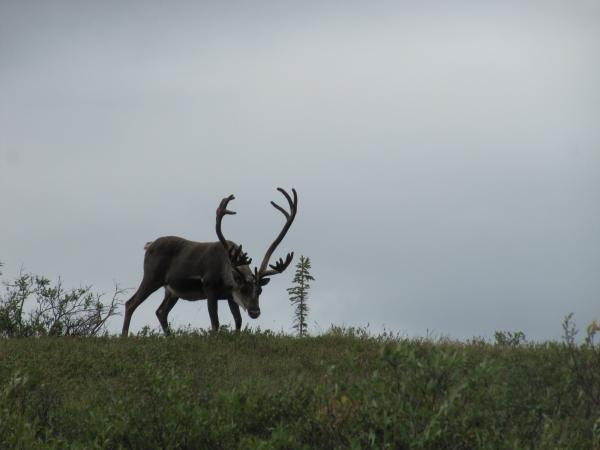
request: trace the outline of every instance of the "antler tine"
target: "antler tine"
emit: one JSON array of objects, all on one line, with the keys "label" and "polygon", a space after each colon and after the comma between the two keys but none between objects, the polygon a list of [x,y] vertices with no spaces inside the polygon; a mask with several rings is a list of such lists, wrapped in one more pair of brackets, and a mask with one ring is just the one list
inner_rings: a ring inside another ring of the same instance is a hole
[{"label": "antler tine", "polygon": [[273,206],[285,215],[286,219],[290,218],[289,217],[289,215],[287,211],[273,201],[270,201],[271,205]]},{"label": "antler tine", "polygon": [[295,208],[297,201],[297,196],[296,192],[294,188],[292,188],[292,192],[294,196],[294,202],[289,195],[285,190],[281,188],[277,188],[277,190],[281,192],[286,198],[288,202],[291,209]]},{"label": "antler tine", "polygon": [[276,189],[283,194],[288,202],[290,209],[289,213],[283,208],[274,202],[270,202],[276,209],[283,213],[286,218],[286,222],[283,228],[275,240],[268,249],[264,257],[259,270],[258,271],[258,277],[262,277],[282,272],[287,268],[293,257],[293,253],[288,254],[285,263],[282,259],[274,265],[271,265],[272,270],[266,271],[271,255],[285,236],[294,220],[297,210],[297,192],[292,188],[293,198],[281,187]]},{"label": "antler tine", "polygon": [[251,264],[252,258],[248,258],[247,253],[242,251],[242,245],[236,246],[238,247],[232,246],[232,247],[229,253],[230,260],[231,260],[233,265],[237,267],[238,266],[248,265]]},{"label": "antler tine", "polygon": [[235,199],[235,197],[232,193],[232,195],[222,199],[218,208],[217,209],[216,214],[217,212],[217,217],[225,215],[232,215],[237,213],[226,209],[228,204],[230,201]]},{"label": "antler tine", "polygon": [[[277,190],[281,192],[286,198],[290,207],[290,209],[293,213],[295,211],[297,204],[297,195],[295,189],[291,188],[294,195],[294,201],[285,190],[281,188],[277,188]],[[285,215],[286,219],[289,219],[289,215],[287,211],[279,205],[273,201],[269,202],[277,209]]]},{"label": "antler tine", "polygon": [[285,261],[281,258],[274,264],[268,266],[272,269],[267,271],[263,275],[263,277],[277,274],[281,273],[289,266],[293,259],[294,253],[295,252],[291,252],[287,254]]}]

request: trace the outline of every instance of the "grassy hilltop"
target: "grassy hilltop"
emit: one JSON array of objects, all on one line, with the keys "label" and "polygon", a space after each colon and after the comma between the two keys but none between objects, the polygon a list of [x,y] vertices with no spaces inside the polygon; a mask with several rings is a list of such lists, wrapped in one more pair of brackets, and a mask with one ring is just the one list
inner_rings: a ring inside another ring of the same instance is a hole
[{"label": "grassy hilltop", "polygon": [[58,448],[213,448],[217,449],[280,448],[389,448],[458,449],[479,448],[502,449],[550,448],[583,449],[600,448],[600,349],[591,345],[578,347],[560,343],[524,345],[509,341],[497,346],[477,340],[469,343],[400,339],[389,336],[369,337],[360,332],[335,330],[321,337],[297,338],[269,333],[188,333],[169,338],[156,337],[118,338],[37,338],[0,340],[0,448],[47,449]]}]

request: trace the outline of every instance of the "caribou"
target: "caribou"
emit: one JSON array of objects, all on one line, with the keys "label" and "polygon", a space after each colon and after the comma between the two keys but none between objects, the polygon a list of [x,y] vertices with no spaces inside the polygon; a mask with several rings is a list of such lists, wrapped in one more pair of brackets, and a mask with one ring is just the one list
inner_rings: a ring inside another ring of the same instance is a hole
[{"label": "caribou", "polygon": [[137,290],[130,299],[126,302],[122,336],[128,336],[131,317],[137,307],[159,288],[165,287],[164,299],[156,311],[156,315],[165,334],[169,336],[168,314],[180,298],[189,301],[206,300],[213,332],[219,329],[218,300],[227,300],[235,322],[236,331],[241,330],[242,320],[240,307],[247,311],[250,318],[255,319],[260,316],[259,297],[263,288],[270,280],[271,276],[282,273],[291,263],[294,253],[288,253],[285,259],[281,258],[273,264],[269,264],[270,258],[287,233],[295,218],[297,210],[297,192],[292,188],[292,196],[282,188],[277,188],[286,199],[289,205],[289,211],[272,201],[272,205],[285,216],[286,221],[280,233],[268,248],[259,267],[249,269],[252,259],[242,250],[242,246],[226,239],[222,233],[221,224],[224,216],[237,214],[227,209],[228,203],[236,198],[232,195],[223,198],[216,211],[216,226],[217,242],[196,242],[175,236],[163,236],[146,244],[143,268],[143,278]]}]

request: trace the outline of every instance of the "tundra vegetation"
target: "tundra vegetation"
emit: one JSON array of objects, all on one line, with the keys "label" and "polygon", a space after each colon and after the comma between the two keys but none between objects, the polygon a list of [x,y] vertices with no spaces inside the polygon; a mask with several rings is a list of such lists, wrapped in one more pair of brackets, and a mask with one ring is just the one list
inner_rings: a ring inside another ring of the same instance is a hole
[{"label": "tundra vegetation", "polygon": [[449,449],[600,448],[600,350],[596,344],[571,345],[563,342],[500,344],[478,339],[466,342],[404,338],[388,334],[371,336],[362,330],[333,328],[323,335],[300,338],[266,331],[212,332],[180,330],[167,339],[156,331],[127,340],[113,337],[0,339],[0,448],[46,449],[83,448],[212,448],[216,449],[279,448],[395,448]]},{"label": "tundra vegetation", "polygon": [[[322,335],[301,337],[246,328],[239,333],[224,329],[217,333],[190,329],[174,330],[172,337],[164,337],[162,331],[145,329],[129,340],[106,335],[93,337],[57,336],[42,332],[26,338],[0,338],[0,449],[104,449],[108,448],[161,449],[209,448],[214,449],[329,449],[333,448],[454,449],[600,448],[600,347],[593,341],[599,327],[593,321],[580,341],[576,340],[577,330],[570,315],[563,321],[563,342],[530,343],[522,332],[499,331],[493,342],[478,338],[463,343],[446,339],[409,339],[389,332],[374,336],[364,329],[332,328]],[[7,296],[0,296],[2,306]]]}]

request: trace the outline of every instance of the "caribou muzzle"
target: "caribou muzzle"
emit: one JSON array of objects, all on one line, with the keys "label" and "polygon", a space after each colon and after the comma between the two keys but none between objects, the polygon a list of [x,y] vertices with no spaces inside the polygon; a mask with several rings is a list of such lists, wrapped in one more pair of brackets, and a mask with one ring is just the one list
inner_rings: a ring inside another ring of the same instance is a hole
[{"label": "caribou muzzle", "polygon": [[255,319],[259,317],[260,315],[260,309],[258,308],[254,309],[248,309],[248,315],[253,319]]}]

